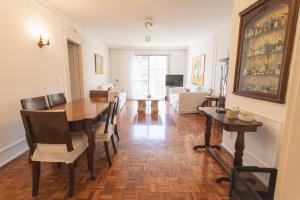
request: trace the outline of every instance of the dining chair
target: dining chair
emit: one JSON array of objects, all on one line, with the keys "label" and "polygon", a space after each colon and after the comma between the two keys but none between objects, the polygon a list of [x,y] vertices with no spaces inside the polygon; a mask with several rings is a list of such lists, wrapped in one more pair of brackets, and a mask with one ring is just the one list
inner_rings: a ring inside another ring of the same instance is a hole
[{"label": "dining chair", "polygon": [[110,167],[112,166],[112,163],[109,151],[109,146],[108,146],[110,139],[115,153],[117,153],[117,152],[114,135],[114,127],[113,123],[114,117],[114,111],[116,104],[116,100],[113,101],[109,102],[108,113],[107,111],[106,119],[104,123],[101,123],[101,122],[96,125],[95,132],[95,139],[96,143],[103,142],[104,142],[106,157]]},{"label": "dining chair", "polygon": [[114,107],[114,111],[112,117],[113,119],[112,120],[114,128],[114,134],[118,139],[119,141],[120,139],[119,134],[118,123],[119,119],[118,112],[119,98],[118,96],[114,97],[116,98],[116,103],[113,105],[115,105]]},{"label": "dining chair", "polygon": [[49,109],[49,108],[46,97],[44,96],[39,96],[41,97],[36,97],[24,99],[21,99],[20,101],[22,108],[22,109],[35,110],[45,110]]},{"label": "dining chair", "polygon": [[63,104],[64,104],[66,103],[66,99],[64,93],[59,93],[55,94],[47,95],[47,97],[49,105],[50,108]]},{"label": "dining chair", "polygon": [[30,133],[30,138],[32,142],[32,146],[29,147],[33,153],[31,158],[32,162],[33,181],[32,184],[32,196],[38,196],[40,177],[41,162],[58,162],[67,164],[69,173],[69,186],[68,195],[73,197],[74,193],[75,173],[74,167],[76,159],[88,148],[88,139],[85,133],[83,132],[70,133],[67,119],[66,112],[62,110],[57,110],[53,111],[49,110],[45,111],[37,110],[21,110],[21,115],[24,120],[25,129]]},{"label": "dining chair", "polygon": [[[25,99],[21,99],[20,101],[22,109],[35,110],[45,110],[49,109],[49,108],[46,97],[44,96],[41,96],[37,97],[29,98]],[[33,148],[29,148],[32,146],[32,142],[30,139],[29,133],[28,130],[25,130],[25,134],[27,145],[28,143],[29,149],[31,149]],[[30,151],[32,150],[29,150],[29,157],[28,159],[29,163],[31,162],[30,157],[31,157],[33,152]],[[22,119],[24,125],[24,121],[22,117]]]}]

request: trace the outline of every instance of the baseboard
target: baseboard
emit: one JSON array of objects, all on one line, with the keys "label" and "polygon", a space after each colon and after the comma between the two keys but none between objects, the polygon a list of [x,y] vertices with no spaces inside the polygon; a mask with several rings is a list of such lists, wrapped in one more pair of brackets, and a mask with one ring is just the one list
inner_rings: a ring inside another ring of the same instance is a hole
[{"label": "baseboard", "polygon": [[[267,164],[252,154],[246,150],[244,150],[243,155],[243,165],[247,166],[248,165],[254,166],[253,165],[261,167],[270,167],[272,166],[267,166]],[[220,144],[220,145],[226,152],[227,153],[231,155],[232,157],[234,154],[234,150],[232,150],[224,145],[225,144]],[[248,161],[250,162],[247,162]],[[249,164],[250,163],[252,164]]]},{"label": "baseboard", "polygon": [[18,157],[24,153],[28,150],[28,146],[25,138],[23,138],[11,144],[4,148],[0,149],[0,168],[2,167],[11,161]]}]

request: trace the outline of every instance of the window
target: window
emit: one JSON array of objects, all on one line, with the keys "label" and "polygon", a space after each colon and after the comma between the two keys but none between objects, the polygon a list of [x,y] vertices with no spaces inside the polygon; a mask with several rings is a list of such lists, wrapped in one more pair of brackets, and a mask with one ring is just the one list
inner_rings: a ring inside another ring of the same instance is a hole
[{"label": "window", "polygon": [[151,98],[163,98],[166,96],[165,77],[167,72],[168,66],[168,55],[138,55],[134,57],[133,81],[133,98],[145,98],[147,97]]}]

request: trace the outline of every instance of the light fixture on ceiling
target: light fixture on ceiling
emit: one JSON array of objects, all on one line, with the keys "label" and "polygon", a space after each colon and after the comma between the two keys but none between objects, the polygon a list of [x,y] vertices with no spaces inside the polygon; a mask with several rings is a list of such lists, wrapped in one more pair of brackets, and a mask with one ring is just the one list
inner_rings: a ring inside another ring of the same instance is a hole
[{"label": "light fixture on ceiling", "polygon": [[153,21],[151,17],[146,17],[144,22],[145,28],[151,28],[153,25]]},{"label": "light fixture on ceiling", "polygon": [[145,42],[151,42],[151,37],[147,36],[146,38],[145,36]]}]

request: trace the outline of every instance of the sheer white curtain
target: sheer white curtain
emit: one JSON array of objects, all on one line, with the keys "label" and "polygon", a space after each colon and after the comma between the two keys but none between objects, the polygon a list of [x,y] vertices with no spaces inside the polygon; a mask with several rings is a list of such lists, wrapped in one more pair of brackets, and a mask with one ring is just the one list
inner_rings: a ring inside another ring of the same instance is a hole
[{"label": "sheer white curtain", "polygon": [[144,98],[148,97],[157,98],[164,98],[166,94],[165,80],[165,76],[167,72],[168,68],[168,55],[135,55],[133,64],[132,69],[132,94],[133,98]]}]

